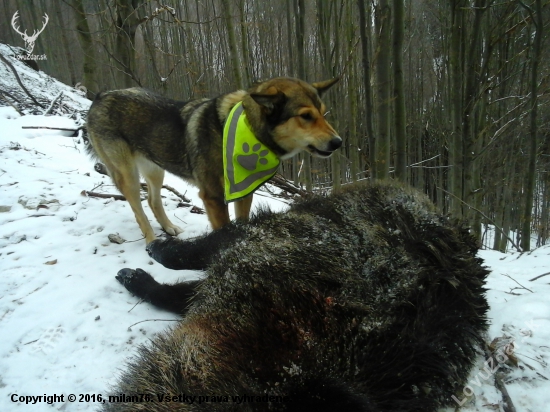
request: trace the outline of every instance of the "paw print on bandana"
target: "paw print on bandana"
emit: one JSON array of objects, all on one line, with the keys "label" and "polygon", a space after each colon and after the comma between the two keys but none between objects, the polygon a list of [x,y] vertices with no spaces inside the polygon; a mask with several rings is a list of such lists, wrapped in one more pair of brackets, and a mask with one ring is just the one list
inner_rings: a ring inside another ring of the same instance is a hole
[{"label": "paw print on bandana", "polygon": [[262,147],[260,143],[255,144],[252,148],[252,153],[248,154],[251,150],[249,144],[245,142],[242,146],[242,151],[247,154],[237,156],[237,161],[241,166],[247,170],[251,171],[256,170],[258,163],[265,165],[269,162],[265,157],[270,152],[266,149],[260,151],[261,147]]}]

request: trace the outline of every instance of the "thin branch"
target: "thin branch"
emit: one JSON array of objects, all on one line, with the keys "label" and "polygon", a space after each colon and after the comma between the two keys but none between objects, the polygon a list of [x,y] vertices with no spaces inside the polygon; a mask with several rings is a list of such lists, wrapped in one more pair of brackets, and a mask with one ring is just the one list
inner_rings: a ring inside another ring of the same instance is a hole
[{"label": "thin branch", "polygon": [[43,115],[48,115],[52,111],[55,104],[63,95],[63,94],[62,90],[54,99],[48,108],[44,111]]},{"label": "thin branch", "polygon": [[128,312],[128,313],[132,311],[137,305],[145,301],[143,300],[145,299],[140,299]]},{"label": "thin branch", "polygon": [[441,188],[436,186],[436,188],[452,196],[468,207],[482,215],[482,216],[495,226],[510,243],[515,247],[518,252],[522,252],[521,248],[517,246],[513,240],[490,218],[478,209],[470,205],[459,198],[455,195]]},{"label": "thin branch", "polygon": [[529,280],[530,282],[531,280],[531,282],[536,280],[545,276],[550,275],[550,272],[546,272],[548,273],[545,273],[541,275],[537,276],[534,278]]},{"label": "thin branch", "polygon": [[[162,188],[169,190],[182,200],[187,203],[191,203],[191,200],[185,197],[184,194],[182,194],[174,188],[168,185],[162,185]],[[145,183],[141,183],[141,187],[146,190],[148,190],[147,184]]]},{"label": "thin branch", "polygon": [[9,93],[5,91],[0,90],[0,95],[10,106],[16,110],[19,115],[23,116],[24,114],[11,102],[7,99],[6,99],[4,95],[7,95],[18,103],[19,103],[19,101]]},{"label": "thin branch", "polygon": [[504,412],[516,412],[516,409],[508,392],[504,383],[503,376],[503,372],[497,372],[495,375],[495,385],[498,390],[502,393],[503,404],[503,408]]},{"label": "thin branch", "polygon": [[81,194],[90,197],[109,199],[113,198],[115,200],[125,201],[127,200],[124,196],[115,194],[105,194],[88,191],[82,191]]},{"label": "thin branch", "polygon": [[434,159],[440,156],[440,154],[438,154],[428,159],[424,160],[421,161],[413,164],[408,165],[407,167],[413,167],[429,161]]},{"label": "thin branch", "polygon": [[[6,91],[2,90],[0,90],[0,95],[6,95],[16,102],[19,103],[21,102],[14,96],[10,93]],[[5,97],[4,98],[5,100]]]},{"label": "thin branch", "polygon": [[149,320],[144,320],[133,324],[128,327],[128,330],[131,331],[131,327],[137,325],[137,324],[151,321],[154,322],[158,321],[162,321],[177,322],[181,320],[179,319],[147,319]]},{"label": "thin branch", "polygon": [[[503,380],[503,376],[502,372],[498,372],[494,374],[495,384],[496,389],[500,391],[502,395],[503,404],[503,408],[504,412],[516,412],[514,405],[510,396],[507,390]],[[494,358],[492,354],[487,347],[484,350],[485,357],[487,361]],[[492,362],[496,361],[496,358]]]},{"label": "thin branch", "polygon": [[293,194],[297,194],[303,197],[306,197],[312,194],[311,193],[296,186],[281,175],[277,174],[268,182],[273,185],[283,190]]},{"label": "thin branch", "polygon": [[524,289],[527,290],[532,293],[534,293],[533,291],[525,287],[518,282],[510,276],[506,274],[503,274],[503,276],[505,276],[511,279],[512,280],[522,288],[520,289]]},{"label": "thin branch", "polygon": [[23,84],[16,70],[10,61],[5,58],[1,53],[0,55],[0,60],[2,60],[12,71],[18,83],[23,90],[29,97],[34,103],[42,108],[44,108],[45,107],[34,98]]},{"label": "thin branch", "polygon": [[22,129],[45,129],[56,130],[65,131],[78,132],[81,128],[74,129],[62,128],[53,127],[41,126],[22,126]]}]

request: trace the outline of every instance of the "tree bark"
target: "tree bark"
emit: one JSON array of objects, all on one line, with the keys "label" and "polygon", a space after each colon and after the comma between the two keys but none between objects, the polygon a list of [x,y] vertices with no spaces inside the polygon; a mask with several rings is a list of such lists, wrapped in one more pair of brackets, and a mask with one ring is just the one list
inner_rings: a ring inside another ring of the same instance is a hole
[{"label": "tree bark", "polygon": [[391,97],[391,83],[390,79],[391,61],[390,57],[391,43],[391,11],[388,0],[379,0],[375,10],[375,27],[378,34],[377,38],[376,59],[376,78],[377,82],[376,89],[377,129],[376,179],[385,179],[389,177],[390,159],[390,144],[391,140],[390,131]]},{"label": "tree bark", "polygon": [[528,167],[528,171],[526,179],[526,188],[524,196],[525,202],[523,213],[521,244],[522,251],[528,251],[531,247],[531,226],[534,192],[536,177],[536,167],[538,143],[537,133],[538,83],[538,68],[541,55],[541,51],[543,30],[543,21],[541,0],[535,0],[535,10],[533,11],[527,6],[520,2],[523,6],[527,8],[533,20],[535,27],[535,33],[532,48],[530,90],[531,98],[530,111]]},{"label": "tree bark", "polygon": [[82,0],[72,0],[72,5],[76,15],[76,29],[78,34],[78,38],[83,56],[83,79],[82,84],[88,89],[87,96],[88,98],[92,98],[99,90],[99,85],[97,79],[97,72],[96,55],[93,42],[92,37],[88,23],[86,14],[84,10]]},{"label": "tree bark", "polygon": [[393,28],[394,32],[393,43],[393,63],[394,85],[395,125],[395,143],[396,141],[395,177],[401,181],[406,181],[407,161],[406,121],[403,68],[403,50],[404,28],[404,0],[393,0]]},{"label": "tree bark", "polygon": [[370,26],[370,21],[371,13],[366,11],[369,10],[365,4],[365,0],[357,0],[359,16],[359,24],[362,56],[361,57],[361,63],[363,71],[363,89],[365,105],[364,115],[364,128],[369,148],[370,178],[376,179],[376,162],[377,144],[374,133],[374,124],[373,115],[374,111],[373,98],[373,93],[371,85],[371,77],[370,48],[370,42],[367,30]]}]

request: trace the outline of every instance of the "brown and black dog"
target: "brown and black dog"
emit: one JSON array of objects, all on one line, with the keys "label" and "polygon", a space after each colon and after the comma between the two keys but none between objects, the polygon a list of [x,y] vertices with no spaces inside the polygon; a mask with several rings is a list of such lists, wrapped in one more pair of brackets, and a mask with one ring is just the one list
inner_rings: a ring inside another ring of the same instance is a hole
[{"label": "brown and black dog", "polygon": [[[168,219],[161,202],[160,192],[166,170],[198,186],[212,229],[218,229],[230,222],[227,205],[224,198],[223,133],[224,125],[232,108],[241,101],[247,119],[256,138],[282,160],[289,158],[304,150],[318,157],[328,157],[341,146],[342,140],[324,117],[326,109],[319,96],[339,80],[335,79],[310,84],[295,78],[275,78],[255,85],[247,91],[240,90],[211,99],[200,99],[187,102],[174,101],[140,88],[110,91],[99,95],[90,108],[87,123],[91,145],[87,146],[89,154],[103,162],[117,187],[128,200],[148,244],[155,239],[155,234],[141,206],[139,174],[143,176],[148,186],[148,202],[157,220],[168,234],[177,235],[183,231]],[[253,196],[249,196],[235,202],[236,218],[248,219]]]}]

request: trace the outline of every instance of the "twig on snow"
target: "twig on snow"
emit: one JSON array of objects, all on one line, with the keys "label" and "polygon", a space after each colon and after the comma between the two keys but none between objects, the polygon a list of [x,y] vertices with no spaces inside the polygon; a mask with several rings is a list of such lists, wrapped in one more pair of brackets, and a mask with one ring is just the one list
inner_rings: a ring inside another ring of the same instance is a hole
[{"label": "twig on snow", "polygon": [[63,96],[63,92],[61,91],[54,99],[48,108],[44,111],[43,115],[48,115],[53,109],[53,107],[58,100]]},{"label": "twig on snow", "polygon": [[152,321],[154,322],[159,321],[164,321],[177,322],[181,320],[179,319],[147,319],[149,320],[145,320],[137,322],[133,324],[128,327],[128,330],[131,331],[131,327],[136,325],[140,323]]},{"label": "twig on snow", "polygon": [[537,276],[534,278],[529,280],[530,282],[531,280],[531,282],[536,280],[545,276],[550,275],[550,272],[546,272],[548,273],[545,273],[541,275]]},{"label": "twig on snow", "polygon": [[534,293],[533,291],[525,287],[518,282],[510,276],[506,274],[503,274],[503,276],[505,276],[509,278],[519,285],[521,288],[522,289],[528,290],[529,292]]}]

